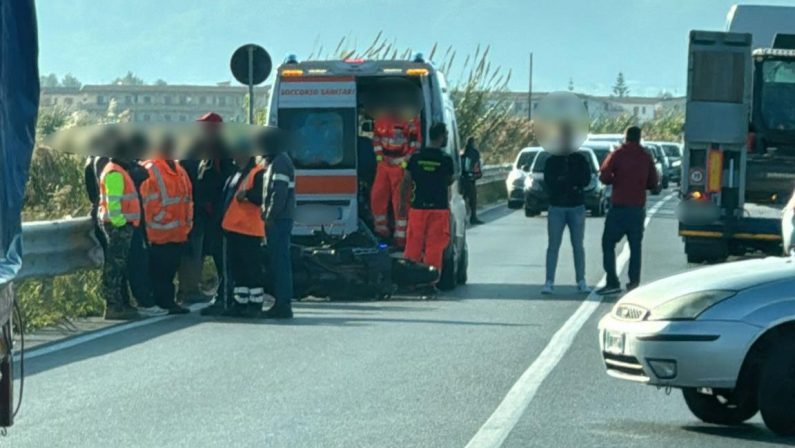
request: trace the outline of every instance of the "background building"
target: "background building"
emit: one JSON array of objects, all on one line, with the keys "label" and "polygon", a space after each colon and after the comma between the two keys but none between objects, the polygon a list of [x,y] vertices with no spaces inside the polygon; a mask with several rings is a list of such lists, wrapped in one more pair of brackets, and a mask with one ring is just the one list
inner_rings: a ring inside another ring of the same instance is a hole
[{"label": "background building", "polygon": [[[247,87],[222,84],[214,86],[180,85],[85,85],[79,88],[65,87],[41,88],[41,103],[43,107],[58,107],[68,111],[83,111],[98,115],[106,115],[111,109],[116,115],[128,110],[132,122],[190,122],[210,110],[218,113],[228,122],[246,122],[245,100],[247,93]],[[255,109],[266,107],[269,87],[255,88]]]}]

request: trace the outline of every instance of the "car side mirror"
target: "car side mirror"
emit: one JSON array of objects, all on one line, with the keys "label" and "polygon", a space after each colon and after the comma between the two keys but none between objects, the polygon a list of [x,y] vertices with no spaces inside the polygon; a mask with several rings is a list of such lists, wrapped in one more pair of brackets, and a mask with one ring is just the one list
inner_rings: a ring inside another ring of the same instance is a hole
[{"label": "car side mirror", "polygon": [[530,166],[526,164],[525,164],[521,166],[521,170],[525,172],[529,172],[530,170]]}]

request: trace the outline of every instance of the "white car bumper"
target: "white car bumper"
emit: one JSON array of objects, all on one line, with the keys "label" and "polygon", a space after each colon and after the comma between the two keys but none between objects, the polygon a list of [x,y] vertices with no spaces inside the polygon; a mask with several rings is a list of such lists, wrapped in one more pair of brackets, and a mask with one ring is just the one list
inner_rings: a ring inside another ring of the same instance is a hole
[{"label": "white car bumper", "polygon": [[611,313],[599,322],[599,337],[600,349],[608,374],[617,378],[659,386],[733,388],[737,379],[748,349],[761,331],[758,327],[743,322],[731,321],[628,321],[617,318]]}]

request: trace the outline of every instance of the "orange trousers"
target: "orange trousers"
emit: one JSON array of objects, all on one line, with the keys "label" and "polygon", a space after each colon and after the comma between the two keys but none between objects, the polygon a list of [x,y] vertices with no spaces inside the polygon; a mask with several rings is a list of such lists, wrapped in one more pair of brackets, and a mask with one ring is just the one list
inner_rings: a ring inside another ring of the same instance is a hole
[{"label": "orange trousers", "polygon": [[[401,249],[405,246],[406,238],[406,228],[407,224],[405,216],[400,216],[398,211],[400,200],[400,187],[404,174],[404,168],[399,165],[393,165],[382,161],[377,167],[376,176],[371,191],[371,209],[373,214],[375,231],[380,236],[386,238],[393,237],[394,244]],[[388,215],[391,206],[394,225],[390,226]],[[394,234],[391,234],[390,228],[394,228]]]},{"label": "orange trousers", "polygon": [[444,251],[450,240],[450,212],[446,209],[416,209],[412,208],[409,212],[406,247],[404,253],[404,258],[435,267],[441,274]]}]

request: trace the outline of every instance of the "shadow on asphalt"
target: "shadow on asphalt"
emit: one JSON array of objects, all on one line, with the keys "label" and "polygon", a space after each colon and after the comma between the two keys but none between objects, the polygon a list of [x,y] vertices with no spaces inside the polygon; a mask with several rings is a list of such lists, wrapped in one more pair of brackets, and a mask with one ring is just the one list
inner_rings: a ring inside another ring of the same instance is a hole
[{"label": "shadow on asphalt", "polygon": [[545,295],[541,294],[542,284],[499,284],[473,283],[457,287],[454,291],[440,295],[437,299],[441,301],[476,300],[490,299],[507,300],[547,301],[551,302],[560,301],[583,301],[588,295],[576,293],[576,285],[557,285],[553,294]]},{"label": "shadow on asphalt", "polygon": [[759,442],[781,446],[795,446],[795,438],[785,438],[777,436],[763,427],[749,424],[731,427],[713,426],[686,426],[682,428],[686,431],[712,436],[748,441]]}]

